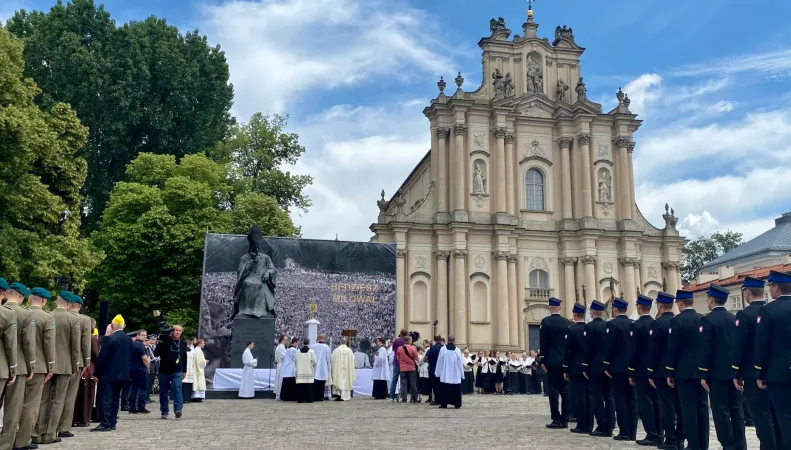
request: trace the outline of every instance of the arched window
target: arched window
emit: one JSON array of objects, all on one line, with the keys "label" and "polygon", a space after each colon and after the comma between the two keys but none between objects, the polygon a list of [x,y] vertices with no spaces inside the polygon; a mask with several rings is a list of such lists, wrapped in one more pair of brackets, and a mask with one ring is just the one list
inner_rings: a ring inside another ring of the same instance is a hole
[{"label": "arched window", "polygon": [[529,169],[526,174],[525,179],[526,205],[526,209],[530,211],[545,211],[544,196],[544,178],[541,172],[536,169]]},{"label": "arched window", "polygon": [[541,269],[537,269],[530,272],[529,277],[529,287],[532,288],[549,289],[549,276],[547,272]]}]

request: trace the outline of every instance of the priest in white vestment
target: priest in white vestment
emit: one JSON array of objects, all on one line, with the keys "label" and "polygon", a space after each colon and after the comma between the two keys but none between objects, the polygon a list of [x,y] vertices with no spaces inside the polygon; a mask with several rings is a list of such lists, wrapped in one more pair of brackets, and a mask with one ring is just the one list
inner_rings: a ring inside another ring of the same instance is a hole
[{"label": "priest in white vestment", "polygon": [[317,364],[315,368],[314,382],[313,386],[314,390],[313,397],[313,401],[323,401],[325,394],[325,385],[331,385],[332,381],[330,376],[331,372],[331,351],[329,347],[325,342],[325,335],[321,334],[317,337],[317,342],[310,347],[315,353],[317,360]]},{"label": "priest in white vestment", "polygon": [[254,347],[254,342],[250,341],[248,344],[243,354],[243,363],[244,367],[242,371],[241,381],[238,396],[241,398],[255,398],[255,369],[257,366],[257,360],[253,355],[251,351]]},{"label": "priest in white vestment", "polygon": [[375,399],[386,399],[388,395],[388,383],[392,376],[389,362],[387,349],[385,348],[383,339],[380,338],[376,340],[377,349],[374,354],[374,359],[371,379],[373,380],[372,397]]},{"label": "priest in white vestment", "polygon": [[355,379],[356,374],[355,369],[355,359],[354,354],[351,349],[347,347],[348,338],[342,337],[340,346],[333,351],[331,357],[331,377],[333,388],[333,393],[340,396],[335,401],[347,401],[351,399],[351,393]]},{"label": "priest in white vestment", "polygon": [[281,335],[276,349],[274,357],[274,361],[276,368],[276,375],[275,379],[276,381],[274,391],[275,391],[276,399],[279,400],[282,380],[281,371],[282,363],[285,357],[286,351],[286,346],[287,338],[285,335]]},{"label": "priest in white vestment", "polygon": [[440,350],[435,371],[435,375],[440,382],[439,397],[440,408],[446,409],[449,404],[454,405],[456,409],[461,408],[462,402],[461,383],[465,376],[463,358],[461,351],[455,345],[455,336],[448,336],[447,345]]},{"label": "priest in white vestment", "polygon": [[299,338],[291,338],[291,344],[287,349],[282,361],[282,366],[280,374],[281,379],[280,394],[280,400],[285,401],[296,401],[296,369],[295,362],[297,351],[297,347],[299,343]]}]

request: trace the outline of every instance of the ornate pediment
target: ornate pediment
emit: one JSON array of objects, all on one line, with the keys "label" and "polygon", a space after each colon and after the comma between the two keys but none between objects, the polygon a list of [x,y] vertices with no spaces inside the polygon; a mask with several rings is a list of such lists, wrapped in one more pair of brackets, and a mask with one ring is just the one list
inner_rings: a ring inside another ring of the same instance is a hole
[{"label": "ornate pediment", "polygon": [[552,103],[544,94],[528,93],[508,103],[507,106],[512,106],[516,112],[524,116],[538,118],[552,118],[554,108]]}]

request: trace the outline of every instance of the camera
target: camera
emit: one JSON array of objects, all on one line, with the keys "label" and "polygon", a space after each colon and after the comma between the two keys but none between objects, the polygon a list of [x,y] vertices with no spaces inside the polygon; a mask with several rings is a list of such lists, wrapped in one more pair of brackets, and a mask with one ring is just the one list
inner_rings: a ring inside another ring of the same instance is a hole
[{"label": "camera", "polygon": [[[168,324],[163,318],[159,323],[157,334],[158,341],[162,341],[167,339],[172,331],[173,331],[173,327]],[[153,313],[153,317],[161,317],[161,314],[159,310],[155,310]]]},{"label": "camera", "polygon": [[416,331],[412,331],[407,334],[411,337],[412,341],[412,343],[417,346],[420,342],[420,333]]}]

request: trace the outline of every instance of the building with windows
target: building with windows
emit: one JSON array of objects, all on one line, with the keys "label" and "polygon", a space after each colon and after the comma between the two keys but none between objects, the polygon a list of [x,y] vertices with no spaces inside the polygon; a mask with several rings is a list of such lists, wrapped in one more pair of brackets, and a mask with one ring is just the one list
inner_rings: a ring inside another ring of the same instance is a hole
[{"label": "building with windows", "polygon": [[503,19],[490,20],[490,35],[481,39],[483,82],[476,90],[466,91],[461,73],[455,79],[456,91],[446,93],[447,83],[440,78],[438,95],[423,111],[429,122],[432,147],[390,199],[382,192],[377,222],[371,226],[375,242],[396,242],[398,251],[396,327],[431,334],[434,320],[441,335],[455,334],[457,344],[477,349],[538,349],[538,324],[548,314],[547,299],[550,295],[564,299],[564,313],[569,316],[575,299],[589,303],[594,299],[609,300],[612,288],[634,305],[638,291],[654,295],[665,282],[670,291],[680,287],[680,250],[685,242],[676,229],[677,218],[667,206],[664,229],[653,227],[635,205],[632,154],[636,147],[633,136],[642,123],[629,109],[629,96],[618,88],[616,108],[604,113],[601,105],[588,100],[579,60],[583,52],[570,28],[557,26],[552,40],[540,36],[530,10],[521,36],[511,34]]}]

